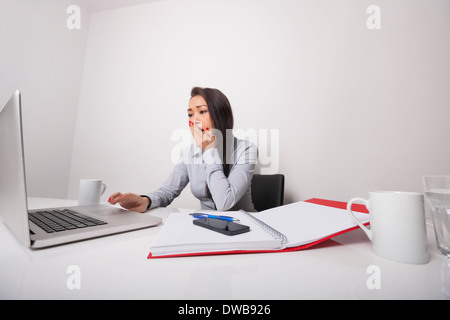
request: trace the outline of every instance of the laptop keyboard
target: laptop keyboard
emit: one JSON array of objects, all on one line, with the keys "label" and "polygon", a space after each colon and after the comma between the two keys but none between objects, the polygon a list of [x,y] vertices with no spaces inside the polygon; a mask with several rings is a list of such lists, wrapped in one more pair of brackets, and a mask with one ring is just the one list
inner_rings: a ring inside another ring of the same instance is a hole
[{"label": "laptop keyboard", "polygon": [[92,218],[75,211],[66,209],[60,210],[51,210],[32,212],[29,213],[29,220],[41,228],[48,233],[59,232],[69,230],[73,230],[82,228],[93,227],[99,225],[103,225],[107,224],[106,222]]}]

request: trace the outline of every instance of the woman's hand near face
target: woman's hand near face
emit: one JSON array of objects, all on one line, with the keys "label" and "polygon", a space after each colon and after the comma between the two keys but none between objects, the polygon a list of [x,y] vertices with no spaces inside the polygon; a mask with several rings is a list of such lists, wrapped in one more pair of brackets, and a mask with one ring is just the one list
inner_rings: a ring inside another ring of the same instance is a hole
[{"label": "woman's hand near face", "polygon": [[215,139],[213,131],[214,129],[206,102],[203,97],[199,96],[195,96],[191,98],[188,109],[189,126],[194,139],[195,144],[203,149],[214,147],[214,143]]},{"label": "woman's hand near face", "polygon": [[211,130],[210,128],[202,129],[200,123],[200,127],[196,124],[191,125],[190,123],[191,132],[193,136],[194,141],[196,145],[202,148],[202,150],[206,150],[208,148],[212,148],[216,145],[214,143],[215,141],[215,137],[213,133],[214,129]]},{"label": "woman's hand near face", "polygon": [[125,209],[132,211],[143,213],[146,211],[150,204],[150,199],[146,197],[142,197],[136,194],[130,193],[123,194],[119,192],[116,192],[109,198],[108,202],[113,205],[118,204]]},{"label": "woman's hand near face", "polygon": [[202,142],[202,149],[204,150],[215,147],[215,137],[213,133],[214,129],[210,130],[208,127],[203,133]]}]

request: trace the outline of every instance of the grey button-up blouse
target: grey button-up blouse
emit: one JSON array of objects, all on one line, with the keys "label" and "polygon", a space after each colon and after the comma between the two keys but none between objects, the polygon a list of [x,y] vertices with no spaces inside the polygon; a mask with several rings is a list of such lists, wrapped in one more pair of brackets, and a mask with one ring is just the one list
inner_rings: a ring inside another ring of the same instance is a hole
[{"label": "grey button-up blouse", "polygon": [[151,199],[151,208],[168,206],[182,191],[186,186],[189,183],[193,195],[200,200],[202,210],[234,211],[241,209],[250,212],[255,211],[251,196],[251,182],[257,158],[257,149],[255,145],[245,140],[235,138],[234,142],[234,151],[231,158],[226,161],[232,165],[228,177],[225,176],[221,160],[217,149],[213,148],[204,151],[194,144],[183,151],[173,171],[165,182],[158,190],[144,195]]}]

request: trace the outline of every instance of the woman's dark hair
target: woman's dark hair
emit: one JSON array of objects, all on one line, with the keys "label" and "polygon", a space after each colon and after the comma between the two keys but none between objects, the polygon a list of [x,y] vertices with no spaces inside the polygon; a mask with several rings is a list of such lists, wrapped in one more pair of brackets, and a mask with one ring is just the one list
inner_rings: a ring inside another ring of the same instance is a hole
[{"label": "woman's dark hair", "polygon": [[[231,131],[234,125],[234,120],[231,106],[227,97],[222,92],[217,89],[194,87],[191,92],[191,98],[195,96],[201,96],[206,101],[211,120],[215,130],[219,130],[222,134],[222,146],[219,150],[223,165],[224,170],[224,174],[228,177],[232,164],[227,160],[230,155],[227,155],[227,150],[234,152],[234,138]],[[229,136],[227,136],[227,128],[229,131]],[[220,143],[218,143],[219,147]]]}]

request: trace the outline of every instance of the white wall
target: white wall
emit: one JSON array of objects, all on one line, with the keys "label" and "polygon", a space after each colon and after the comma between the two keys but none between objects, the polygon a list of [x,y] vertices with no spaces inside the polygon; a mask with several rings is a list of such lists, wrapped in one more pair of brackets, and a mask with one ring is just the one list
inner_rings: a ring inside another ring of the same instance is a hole
[{"label": "white wall", "polygon": [[75,130],[75,120],[77,111],[88,26],[88,13],[81,15],[81,30],[69,30],[65,24],[69,16],[66,11],[72,0],[0,0],[0,109],[8,101],[12,93],[17,89],[22,91],[25,154],[29,195],[62,198],[67,196],[71,160]]},{"label": "white wall", "polygon": [[[316,197],[345,200],[353,196],[365,196],[371,189],[422,190],[421,176],[427,174],[448,174],[450,170],[450,5],[449,1],[394,1],[194,0],[167,0],[92,14],[79,106],[68,197],[76,198],[79,178],[103,178],[109,187],[105,199],[114,191],[149,192],[160,186],[172,169],[171,152],[180,141],[170,139],[175,130],[187,127],[186,110],[192,86],[218,87],[229,97],[235,113],[235,127],[245,130],[279,130],[279,153],[272,149],[272,167],[286,175],[286,202]],[[369,30],[365,24],[370,15],[365,11],[371,3],[381,7],[381,30]],[[199,206],[187,189],[173,205],[183,207]],[[271,152],[262,147],[262,152]]]}]

